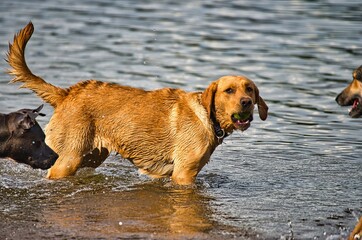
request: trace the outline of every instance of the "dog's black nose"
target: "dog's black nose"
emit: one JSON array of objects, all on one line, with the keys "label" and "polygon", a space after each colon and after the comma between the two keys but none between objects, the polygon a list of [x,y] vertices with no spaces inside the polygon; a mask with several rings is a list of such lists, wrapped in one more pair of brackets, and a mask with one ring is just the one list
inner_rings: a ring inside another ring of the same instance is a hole
[{"label": "dog's black nose", "polygon": [[252,104],[252,100],[249,98],[241,98],[240,102],[242,106],[242,107],[246,108],[250,106]]}]

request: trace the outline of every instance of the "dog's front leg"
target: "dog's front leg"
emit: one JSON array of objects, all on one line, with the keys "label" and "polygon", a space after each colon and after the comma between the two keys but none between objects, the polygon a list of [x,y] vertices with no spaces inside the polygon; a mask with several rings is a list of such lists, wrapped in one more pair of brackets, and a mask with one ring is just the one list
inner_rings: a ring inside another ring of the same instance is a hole
[{"label": "dog's front leg", "polygon": [[181,171],[183,172],[179,172],[176,174],[172,174],[172,178],[171,176],[173,182],[179,185],[190,185],[194,183],[197,173],[197,172]]},{"label": "dog's front leg", "polygon": [[194,183],[197,175],[199,171],[197,166],[198,165],[193,162],[176,161],[175,163],[173,172],[171,178],[174,183],[181,185],[190,185]]}]

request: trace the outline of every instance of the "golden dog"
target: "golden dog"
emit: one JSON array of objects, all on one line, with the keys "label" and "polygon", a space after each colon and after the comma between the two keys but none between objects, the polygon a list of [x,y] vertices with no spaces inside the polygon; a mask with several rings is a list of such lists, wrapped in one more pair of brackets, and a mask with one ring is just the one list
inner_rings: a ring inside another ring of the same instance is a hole
[{"label": "golden dog", "polygon": [[350,108],[349,115],[353,118],[357,118],[361,116],[362,114],[362,66],[361,66],[354,70],[352,76],[353,76],[353,80],[336,98],[337,103],[342,106],[352,106],[351,110]]},{"label": "golden dog", "polygon": [[360,240],[362,237],[362,216],[352,232],[351,233],[348,239],[349,240]]},{"label": "golden dog", "polygon": [[128,159],[139,168],[141,173],[146,174],[154,178],[170,177],[177,184],[187,185],[193,183],[198,173],[207,162],[215,149],[227,135],[231,134],[235,130],[246,130],[253,119],[254,104],[257,104],[259,115],[263,121],[267,118],[268,107],[260,95],[258,89],[252,81],[243,76],[225,76],[211,83],[204,92],[186,92],[182,90],[167,88],[151,91],[92,80],[80,82],[66,89],[59,88],[46,82],[41,78],[32,74],[26,64],[24,53],[26,45],[34,30],[31,22],[16,35],[7,55],[7,60],[12,68],[8,73],[16,77],[11,82],[23,82],[22,87],[31,89],[46,102],[54,107],[54,113],[46,127],[47,143],[58,153],[59,158],[49,171],[47,177],[53,179],[61,178],[75,174],[80,167],[97,167],[105,160],[111,151],[119,152],[123,158]]}]

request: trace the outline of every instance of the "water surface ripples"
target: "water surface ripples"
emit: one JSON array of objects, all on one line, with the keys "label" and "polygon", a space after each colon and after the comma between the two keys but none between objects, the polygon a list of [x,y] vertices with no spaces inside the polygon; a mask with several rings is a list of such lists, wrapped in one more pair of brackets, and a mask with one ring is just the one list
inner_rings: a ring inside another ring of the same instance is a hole
[{"label": "water surface ripples", "polygon": [[[255,119],[250,129],[243,133],[236,133],[227,139],[215,152],[210,163],[201,172],[195,190],[176,189],[138,175],[134,167],[112,155],[97,171],[84,171],[74,178],[54,182],[43,179],[45,172],[4,160],[0,160],[0,217],[5,220],[0,224],[3,231],[0,235],[9,238],[138,238],[145,239],[174,237],[184,239],[267,238],[274,239],[291,237],[291,230],[297,239],[337,239],[345,236],[355,224],[355,216],[362,215],[361,202],[362,197],[360,148],[362,141],[360,134],[361,119],[349,119],[346,108],[340,108],[334,101],[335,96],[350,82],[353,69],[362,64],[362,21],[360,1],[201,1],[102,1],[98,0],[78,1],[36,1],[3,0],[0,4],[0,48],[5,58],[8,43],[16,32],[31,20],[35,26],[35,33],[28,45],[27,60],[33,72],[55,85],[67,87],[82,79],[94,79],[150,89],[165,87],[176,87],[192,91],[204,89],[209,83],[223,75],[246,75],[257,83],[261,94],[270,107],[270,115],[266,122]],[[9,83],[10,77],[3,72],[0,76],[0,112],[8,112],[26,107],[34,108],[42,101],[29,91]],[[38,120],[44,128],[52,113],[51,107],[47,104],[44,109],[47,116]],[[8,66],[3,60],[0,66],[4,71]],[[15,231],[20,225],[23,230]]]}]

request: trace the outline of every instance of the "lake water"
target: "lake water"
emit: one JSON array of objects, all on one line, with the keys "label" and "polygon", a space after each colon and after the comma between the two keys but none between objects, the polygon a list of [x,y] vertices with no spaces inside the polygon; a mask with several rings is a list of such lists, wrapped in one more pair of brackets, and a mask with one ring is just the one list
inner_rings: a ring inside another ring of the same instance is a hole
[{"label": "lake water", "polygon": [[[195,189],[186,189],[168,186],[139,175],[136,168],[119,156],[111,155],[98,169],[80,171],[77,176],[58,181],[44,180],[46,171],[34,170],[27,166],[0,158],[0,239],[7,239],[207,239],[344,239],[356,223],[356,217],[362,215],[362,190],[361,133],[362,119],[350,119],[347,108],[338,107],[334,98],[352,79],[352,70],[362,64],[362,6],[360,1],[304,1],[300,0],[284,1],[180,1],[164,0],[160,1],[64,0],[34,1],[2,0],[0,4],[0,50],[3,59],[13,35],[31,20],[35,26],[35,32],[27,47],[27,61],[33,72],[55,85],[67,87],[79,81],[90,78],[148,89],[167,87],[181,88],[192,91],[205,89],[210,82],[224,75],[245,75],[254,80],[270,109],[269,118],[264,122],[256,118],[247,132],[232,134],[214,153],[209,164],[200,172]],[[0,112],[5,113],[23,108],[35,108],[43,102],[27,89],[18,89],[19,84],[8,84],[10,77],[4,73],[8,67],[5,61],[0,61]],[[51,105],[45,105],[44,112],[48,115],[38,119],[43,128],[52,114]]]}]

